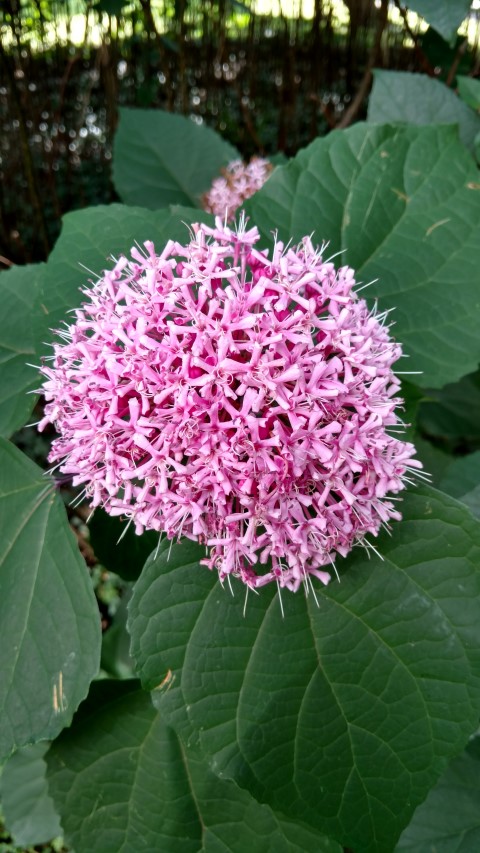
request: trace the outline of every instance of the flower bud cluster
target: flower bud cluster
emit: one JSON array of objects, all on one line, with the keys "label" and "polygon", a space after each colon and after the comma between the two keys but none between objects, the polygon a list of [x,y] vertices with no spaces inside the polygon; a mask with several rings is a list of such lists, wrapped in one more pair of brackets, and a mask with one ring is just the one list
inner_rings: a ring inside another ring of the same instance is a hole
[{"label": "flower bud cluster", "polygon": [[45,417],[40,428],[51,421],[59,433],[49,457],[84,488],[91,505],[132,520],[138,533],[152,528],[172,539],[184,536],[207,545],[206,565],[218,571],[221,580],[233,574],[253,589],[272,581],[295,591],[314,576],[326,585],[331,577],[326,568],[393,519],[401,518],[391,497],[404,489],[408,470],[422,466],[413,458],[414,448],[396,437],[399,383],[391,368],[402,352],[379,316],[355,292],[354,270],[344,266],[337,270],[307,238],[294,248],[277,241],[271,257],[257,248],[258,231],[241,223],[237,232],[217,219],[215,227],[194,224],[188,246],[171,241],[158,254],[151,242],[123,257],[84,293],[87,299],[54,347],[52,361],[44,366]]},{"label": "flower bud cluster", "polygon": [[223,171],[222,175],[214,180],[211,188],[203,197],[203,208],[207,211],[223,218],[227,210],[227,220],[231,221],[234,217],[236,211],[243,203],[247,199],[262,187],[273,169],[272,164],[266,159],[259,157],[253,157],[247,165],[241,160],[232,161]]}]

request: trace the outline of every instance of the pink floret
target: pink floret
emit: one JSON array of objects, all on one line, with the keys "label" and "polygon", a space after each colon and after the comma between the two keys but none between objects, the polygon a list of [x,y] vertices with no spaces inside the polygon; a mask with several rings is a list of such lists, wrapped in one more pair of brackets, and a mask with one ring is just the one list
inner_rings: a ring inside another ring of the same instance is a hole
[{"label": "pink floret", "polygon": [[159,255],[151,242],[145,242],[145,252],[134,249],[84,293],[87,299],[54,347],[51,365],[44,367],[45,423],[53,422],[59,434],[48,457],[84,488],[91,505],[133,520],[137,533],[153,528],[171,539],[184,536],[209,546],[205,564],[218,571],[221,580],[232,574],[253,589],[271,581],[295,591],[313,575],[326,585],[331,578],[326,568],[393,519],[401,518],[390,496],[402,491],[409,471],[422,466],[413,458],[414,448],[388,432],[398,423],[399,383],[391,368],[402,352],[377,314],[354,291],[354,272],[345,266],[337,270],[306,237],[297,247],[286,248],[277,241],[271,258],[257,248],[257,228],[232,230],[217,220],[215,228],[193,224],[191,241],[186,247],[170,241]]},{"label": "pink floret", "polygon": [[263,186],[273,169],[272,164],[266,159],[259,157],[253,157],[248,164],[240,160],[232,161],[223,171],[222,175],[214,180],[211,188],[203,197],[203,207],[206,211],[222,218],[226,216],[227,221],[232,221],[236,212],[246,199],[250,197]]}]

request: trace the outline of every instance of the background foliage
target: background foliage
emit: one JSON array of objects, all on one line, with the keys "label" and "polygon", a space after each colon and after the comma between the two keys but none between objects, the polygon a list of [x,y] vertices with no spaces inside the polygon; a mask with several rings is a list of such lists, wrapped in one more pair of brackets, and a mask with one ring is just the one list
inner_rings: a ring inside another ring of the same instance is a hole
[{"label": "background foliage", "polygon": [[117,125],[118,105],[143,108],[159,108],[192,117],[216,130],[245,156],[283,151],[291,155],[318,136],[364,115],[372,67],[421,72],[454,88],[457,74],[474,83],[468,75],[477,73],[478,10],[470,13],[470,41],[451,38],[467,14],[469,3],[461,0],[408,3],[433,26],[405,13],[404,6],[383,0],[379,7],[369,0],[314,0],[293,5],[297,14],[293,17],[287,1],[273,6],[273,16],[264,2],[229,0],[132,0],[128,3],[117,0],[5,0],[0,11],[0,125],[2,132],[0,175],[0,256],[16,263],[44,260],[58,235],[61,215],[70,210],[116,200],[110,177],[113,138]]}]

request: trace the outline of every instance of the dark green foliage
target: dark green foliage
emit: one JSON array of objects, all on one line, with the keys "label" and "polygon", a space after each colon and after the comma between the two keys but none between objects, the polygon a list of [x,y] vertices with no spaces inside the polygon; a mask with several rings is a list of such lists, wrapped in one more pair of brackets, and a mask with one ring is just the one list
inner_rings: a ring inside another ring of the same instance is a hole
[{"label": "dark green foliage", "polygon": [[439,775],[449,757],[457,753],[476,724],[480,699],[480,684],[476,671],[480,658],[480,626],[478,619],[480,529],[462,505],[432,489],[404,500],[402,525],[395,527],[393,539],[383,537],[377,544],[383,560],[360,552],[338,565],[342,581],[307,597],[283,595],[284,619],[278,597],[265,590],[248,598],[245,618],[241,618],[246,590],[235,583],[234,598],[197,565],[198,551],[188,544],[174,548],[170,561],[165,547],[150,561],[135,588],[129,612],[133,654],[146,689],[155,688],[156,703],[186,741],[196,743],[220,777],[234,779],[259,799],[292,817],[298,817],[356,850],[367,851],[390,850],[418,804]]},{"label": "dark green foliage", "polygon": [[457,82],[458,92],[463,101],[469,105],[473,109],[478,113],[480,110],[480,80],[465,76],[457,75]]},{"label": "dark green foliage", "polygon": [[258,851],[270,849],[283,853],[296,853],[299,848],[306,853],[340,853],[340,847],[313,830],[277,815],[268,806],[258,804],[248,793],[229,781],[221,781],[201,758],[182,742],[151,704],[150,698],[135,681],[113,682],[104,681],[93,686],[90,697],[80,709],[72,728],[57,740],[48,755],[50,789],[58,809],[63,815],[66,835],[78,853],[96,850],[106,853],[137,853],[142,849],[150,851],[161,849],[163,853],[244,853],[245,848]]},{"label": "dark green foliage", "polygon": [[454,760],[429,794],[425,802],[418,807],[411,823],[402,835],[396,849],[396,853],[423,853],[427,850],[435,850],[435,853],[470,853],[478,848],[480,841],[480,789],[478,784],[480,759],[479,739],[477,735],[469,744],[465,752]]},{"label": "dark green foliage", "polygon": [[61,826],[51,798],[48,793],[46,774],[45,754],[49,746],[49,742],[35,744],[18,750],[7,762],[3,768],[0,778],[0,797],[6,822],[17,845],[22,846],[43,844],[61,835]]},{"label": "dark green foliage", "polygon": [[0,435],[8,438],[27,420],[34,406],[35,398],[30,392],[38,386],[38,371],[26,362],[35,362],[39,342],[48,319],[42,308],[41,297],[43,266],[39,264],[13,268],[0,276],[0,298],[3,312],[9,319],[8,325],[4,324],[0,341],[0,368],[2,379],[0,394]]},{"label": "dark green foliage", "polygon": [[376,70],[374,77],[374,85],[370,96],[368,112],[368,120],[372,123],[398,122],[418,125],[441,124],[457,124],[460,140],[473,152],[476,137],[480,131],[480,116],[476,115],[468,105],[441,82],[425,75]]},{"label": "dark green foliage", "polygon": [[89,523],[90,539],[96,558],[108,569],[128,581],[137,580],[148,557],[157,546],[160,535],[152,531],[147,531],[142,537],[135,534],[133,527],[128,527],[128,522],[109,515],[100,508],[95,511]]},{"label": "dark green foliage", "polygon": [[431,389],[425,393],[425,397],[419,406],[418,419],[419,426],[425,435],[431,439],[435,440],[438,446],[450,452],[465,453],[471,450],[480,449],[480,371],[465,376],[456,383],[449,383],[439,390]]},{"label": "dark green foliage", "polygon": [[32,742],[53,738],[70,722],[78,704],[83,699],[98,668],[100,649],[100,622],[92,589],[85,566],[67,524],[64,509],[53,484],[38,468],[12,445],[1,439],[2,465],[0,471],[0,526],[3,532],[0,547],[1,584],[0,615],[2,642],[0,649],[0,707],[2,723],[0,729],[0,758],[6,758],[16,749]]}]

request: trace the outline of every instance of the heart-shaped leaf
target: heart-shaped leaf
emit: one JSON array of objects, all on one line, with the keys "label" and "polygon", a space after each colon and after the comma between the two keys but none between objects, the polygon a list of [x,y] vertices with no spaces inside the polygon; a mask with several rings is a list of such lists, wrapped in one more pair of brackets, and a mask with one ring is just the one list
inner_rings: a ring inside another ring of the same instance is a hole
[{"label": "heart-shaped leaf", "polygon": [[[342,565],[342,581],[316,593],[318,598],[283,593],[284,620],[277,597],[268,588],[249,598],[244,618],[244,591],[235,586],[234,600],[184,551],[184,566],[180,565],[183,545],[150,560],[135,587],[129,611],[133,654],[145,686],[169,682],[177,692],[177,709],[173,712],[165,691],[165,709],[184,737],[197,741],[216,772],[248,788],[254,796],[286,814],[305,821],[357,850],[374,851],[391,849],[418,804],[441,773],[446,760],[458,753],[476,724],[480,707],[480,570],[480,527],[464,507],[444,494],[428,489],[407,497],[403,505],[405,521],[395,528],[393,538],[382,537],[378,544],[383,560],[357,552]],[[184,700],[191,728],[178,709]],[[160,689],[157,703],[163,708]]]},{"label": "heart-shaped leaf", "polygon": [[420,404],[418,414],[418,424],[422,431],[444,445],[448,449],[463,453],[468,449],[480,446],[480,371],[476,371],[455,383],[449,383],[439,390],[431,389],[426,393],[425,398]]},{"label": "heart-shaped leaf", "polygon": [[48,793],[44,755],[49,746],[49,743],[38,743],[18,750],[3,766],[0,778],[0,795],[3,814],[8,831],[18,846],[40,845],[46,843],[62,834],[59,818],[54,808],[52,800]]},{"label": "heart-shaped leaf", "polygon": [[447,493],[455,497],[467,506],[476,518],[480,518],[480,450],[474,453],[468,454],[452,461],[444,473],[440,483],[440,488]]},{"label": "heart-shaped leaf", "polygon": [[480,118],[450,89],[442,82],[426,75],[406,72],[381,70],[377,69],[374,73],[374,82],[369,100],[368,113],[368,121],[378,125],[390,122],[404,122],[416,125],[425,125],[458,124],[460,140],[473,152],[474,140],[480,129]]},{"label": "heart-shaped leaf", "polygon": [[160,110],[146,110],[122,108],[114,144],[113,165],[113,179],[117,191],[124,202],[153,209],[164,208],[171,204],[179,204],[193,207],[199,205],[201,195],[209,189],[213,180],[229,162],[239,158],[238,151],[214,131],[185,117]]},{"label": "heart-shaped leaf", "polygon": [[478,112],[480,111],[480,80],[474,78],[461,75],[457,75],[457,84],[459,95],[465,103],[466,103],[473,109]]},{"label": "heart-shaped leaf", "polygon": [[[127,627],[131,635],[131,653],[138,665],[138,671],[145,689],[152,691],[153,703],[161,707],[163,717],[192,743],[192,731],[186,715],[184,698],[180,686],[180,680],[185,654],[189,639],[206,600],[213,589],[217,589],[216,575],[198,564],[206,550],[194,542],[186,540],[172,546],[171,542],[164,540],[146,563],[140,579],[135,586],[133,598],[129,603],[129,618]],[[221,608],[224,602],[223,591],[218,590],[217,604]],[[181,619],[176,619],[175,612],[178,605],[181,611]]]},{"label": "heart-shaped leaf", "polygon": [[447,41],[454,39],[459,26],[468,14],[472,0],[409,0],[408,7],[420,15]]},{"label": "heart-shaped leaf", "polygon": [[480,740],[477,736],[469,744],[466,750],[452,762],[425,800],[417,809],[411,822],[402,835],[394,853],[425,853],[430,850],[439,853],[470,853],[480,848],[480,788],[478,783],[480,772]]},{"label": "heart-shaped leaf", "polygon": [[25,423],[31,412],[35,401],[34,395],[26,394],[38,385],[38,376],[35,371],[27,362],[35,361],[35,354],[46,320],[46,314],[41,302],[41,282],[44,269],[43,263],[14,267],[0,276],[0,299],[2,307],[0,324],[0,435],[8,438]]},{"label": "heart-shaped leaf", "polygon": [[51,480],[14,446],[0,438],[0,525],[2,532],[0,547],[0,631],[2,638],[0,649],[0,758],[5,757],[19,747],[38,740],[52,739],[68,724],[98,670],[100,651],[100,619],[89,575],[68,524],[64,507]]},{"label": "heart-shaped leaf", "polygon": [[160,850],[164,853],[240,853],[246,850],[273,850],[277,853],[295,853],[300,849],[306,853],[340,853],[339,846],[314,831],[274,814],[268,806],[256,803],[250,795],[229,781],[222,782],[182,744],[151,704],[150,696],[139,688],[138,682],[104,682],[94,684],[91,696],[78,712],[71,729],[57,740],[48,754],[50,790],[61,815],[66,835],[77,853],[90,853],[93,849],[106,853],[136,853],[140,850]]}]

